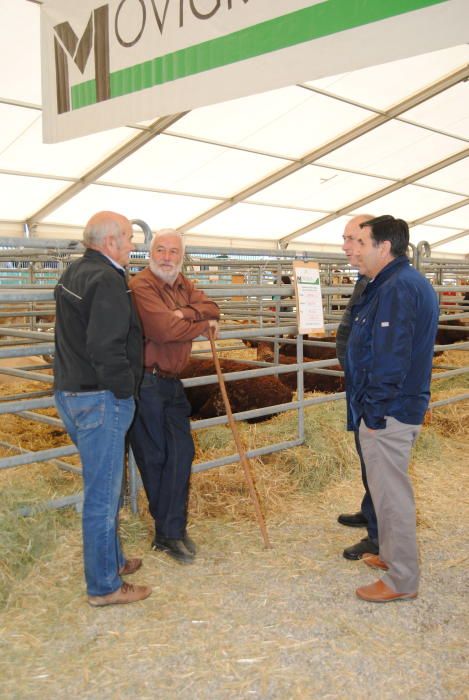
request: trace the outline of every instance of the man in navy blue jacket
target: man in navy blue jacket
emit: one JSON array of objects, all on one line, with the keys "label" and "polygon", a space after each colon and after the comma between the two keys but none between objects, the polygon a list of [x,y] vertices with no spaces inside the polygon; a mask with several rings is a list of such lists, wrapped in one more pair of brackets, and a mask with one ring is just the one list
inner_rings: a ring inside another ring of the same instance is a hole
[{"label": "man in navy blue jacket", "polygon": [[433,350],[439,314],[437,298],[429,282],[409,264],[406,254],[409,241],[408,224],[389,215],[362,222],[358,252],[356,256],[359,272],[370,280],[358,303],[352,309],[352,326],[346,350],[346,378],[348,429],[358,431],[369,486],[378,521],[379,555],[372,555],[363,560],[367,565],[385,571],[382,579],[356,590],[358,597],[373,602],[415,598],[418,592],[419,574],[416,534],[416,513],[412,487],[407,473],[411,449],[419,433],[429,401]]}]

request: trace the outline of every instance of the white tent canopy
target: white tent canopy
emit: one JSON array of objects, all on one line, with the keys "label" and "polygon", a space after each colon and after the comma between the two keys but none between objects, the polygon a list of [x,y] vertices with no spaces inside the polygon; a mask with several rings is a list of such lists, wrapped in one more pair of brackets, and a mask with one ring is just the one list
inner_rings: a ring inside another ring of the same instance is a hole
[{"label": "white tent canopy", "polygon": [[347,218],[362,210],[376,215],[390,213],[410,221],[412,242],[429,241],[435,255],[466,255],[469,248],[469,45],[460,46],[194,110],[190,112],[51,145],[42,144],[42,125],[39,26],[39,4],[25,0],[0,0],[0,35],[3,68],[0,79],[0,236],[78,237],[89,216],[100,209],[112,209],[147,222],[153,229],[172,227],[186,232],[189,244],[273,248],[286,245],[296,249],[338,250]]}]

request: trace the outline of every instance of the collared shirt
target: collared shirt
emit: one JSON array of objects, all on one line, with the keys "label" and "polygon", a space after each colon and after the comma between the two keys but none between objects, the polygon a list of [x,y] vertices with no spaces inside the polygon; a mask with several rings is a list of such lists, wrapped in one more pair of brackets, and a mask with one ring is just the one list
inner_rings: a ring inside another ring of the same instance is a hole
[{"label": "collared shirt", "polygon": [[[153,274],[149,267],[130,280],[130,286],[143,329],[144,337],[144,363],[147,370],[156,366],[165,372],[180,374],[188,362],[192,345],[192,340],[200,335],[208,335],[208,320],[217,320],[219,316],[219,307],[183,275],[179,274],[172,286]],[[173,312],[178,309],[183,313],[183,319],[178,318]]]},{"label": "collared shirt", "polygon": [[104,257],[106,257],[114,267],[125,275],[126,273],[125,268],[109,256],[104,253],[101,252],[103,251],[100,251]]}]

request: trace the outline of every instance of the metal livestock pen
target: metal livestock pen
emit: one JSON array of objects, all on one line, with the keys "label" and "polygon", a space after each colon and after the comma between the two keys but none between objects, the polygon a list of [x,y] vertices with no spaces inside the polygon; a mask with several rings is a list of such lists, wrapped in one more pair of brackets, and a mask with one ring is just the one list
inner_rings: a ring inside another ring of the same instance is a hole
[{"label": "metal livestock pen", "polygon": [[[344,255],[230,248],[213,250],[190,246],[186,251],[185,274],[197,280],[198,285],[221,306],[222,314],[222,330],[220,337],[225,352],[244,348],[242,341],[247,339],[270,340],[274,345],[273,362],[244,359],[253,369],[227,373],[226,380],[244,379],[290,372],[297,372],[297,399],[288,403],[235,413],[236,420],[244,420],[294,410],[297,416],[296,438],[246,452],[250,458],[301,445],[304,440],[304,412],[306,407],[343,399],[344,393],[307,397],[304,391],[304,372],[341,375],[337,369],[327,369],[337,364],[335,359],[303,362],[304,345],[335,345],[319,339],[305,339],[298,334],[291,269],[295,260],[315,260],[320,265],[326,333],[335,331],[353,286],[357,273],[349,268]],[[0,396],[0,414],[13,413],[22,418],[61,427],[59,418],[38,413],[38,409],[53,407],[52,375],[43,371],[50,369],[54,348],[53,337],[54,313],[53,288],[64,267],[83,252],[81,244],[76,241],[37,239],[0,239],[0,374],[49,385],[46,389],[25,393]],[[440,298],[440,328],[448,328],[447,321],[469,318],[469,301],[464,300],[465,293],[469,292],[469,262],[430,258],[427,244],[422,243],[412,249],[412,263],[431,280]],[[80,468],[67,463],[62,458],[77,453],[74,444],[37,451],[28,451],[2,440],[0,446],[15,454],[0,458],[0,470],[38,462],[50,462],[59,468],[79,474]],[[240,459],[236,453],[194,464],[193,471],[202,471],[232,463]],[[277,364],[280,342],[296,345],[296,363],[287,365]],[[137,246],[131,257],[130,272],[135,273],[146,264],[148,247],[147,243]],[[82,497],[78,494],[40,504],[39,509],[74,505],[79,509]],[[129,484],[131,507],[136,510],[137,472],[130,457]],[[226,415],[191,422],[194,431],[226,423]],[[469,372],[469,367],[454,367],[450,365],[434,376],[434,380]],[[11,366],[16,358],[40,355],[44,360],[41,365]],[[214,375],[182,380],[187,387],[218,382]],[[456,352],[469,349],[468,341],[434,347]],[[430,405],[436,406],[469,398],[469,394],[462,393]],[[200,355],[211,351],[203,347],[194,351]],[[26,514],[31,510],[25,507],[22,512]],[[461,335],[468,330],[461,327]]]}]

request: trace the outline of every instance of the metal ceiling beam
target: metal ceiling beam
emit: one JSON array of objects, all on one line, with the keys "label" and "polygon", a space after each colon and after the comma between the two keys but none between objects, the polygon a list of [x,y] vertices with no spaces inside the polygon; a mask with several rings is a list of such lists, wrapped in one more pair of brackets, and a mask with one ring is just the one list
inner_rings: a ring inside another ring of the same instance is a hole
[{"label": "metal ceiling beam", "polygon": [[469,77],[469,63],[454,71],[443,78],[429,85],[422,90],[408,97],[381,114],[376,115],[320,147],[314,150],[295,162],[280,169],[239,192],[225,202],[219,204],[209,210],[180,226],[177,230],[184,232],[189,230],[235,205],[245,200],[266,187],[279,181],[345,145],[368,133],[387,122],[395,118],[406,111],[420,104]]},{"label": "metal ceiling beam", "polygon": [[[227,197],[216,195],[201,194],[197,192],[157,188],[141,185],[133,185],[102,179],[98,182],[94,182],[95,186],[108,187],[143,192],[196,198],[220,201],[226,201]],[[40,172],[22,171],[0,168],[0,175],[15,176],[73,183],[78,182],[79,178],[66,176],[54,175]],[[256,206],[294,210],[327,214],[333,214],[331,210],[322,209],[318,207],[307,207],[296,205],[290,205],[274,203],[267,201],[255,200]],[[368,177],[373,177],[374,179],[395,182],[400,182],[395,178],[382,176],[360,171],[342,168],[333,168],[329,166],[320,166],[326,168],[333,169],[343,173]],[[465,193],[457,191],[419,183],[416,187],[461,197],[466,197]],[[17,220],[23,224],[25,220]]]},{"label": "metal ceiling beam", "polygon": [[0,97],[0,104],[4,104],[9,106],[13,106],[23,108],[39,111],[42,111],[42,106],[38,104],[21,101],[7,98]]},{"label": "metal ceiling beam", "polygon": [[[298,87],[338,101],[377,114],[384,114],[383,110],[354,100],[340,95],[335,94],[326,90],[304,84],[298,84]],[[469,142],[469,138],[462,135],[458,135],[447,131],[411,120],[405,117],[400,116],[395,118],[396,121],[402,123],[417,127],[431,132],[440,135],[459,139],[463,141]]]},{"label": "metal ceiling beam", "polygon": [[26,223],[29,227],[33,226],[79,193],[112,168],[138,150],[188,113],[182,112],[175,114],[160,118],[154,121],[146,130],[141,132],[122,145],[77,180],[77,182],[72,184],[29,217]]},{"label": "metal ceiling beam", "polygon": [[66,182],[77,182],[78,178],[71,177],[67,176],[62,176],[51,174],[46,174],[38,172],[22,171],[0,168],[0,174],[9,176],[30,178]]},{"label": "metal ceiling beam", "polygon": [[459,233],[445,238],[435,242],[432,244],[430,244],[430,248],[434,248],[439,247],[439,246],[464,237],[469,235],[469,229],[466,229],[466,230]]},{"label": "metal ceiling beam", "polygon": [[[288,235],[280,239],[280,245],[285,248],[290,241],[295,239],[340,217],[396,191],[418,180],[453,164],[469,156],[469,146],[467,148],[417,172],[409,176],[375,192],[352,202],[333,213],[307,225]],[[465,198],[461,203],[457,203],[445,209],[444,213],[458,207],[468,203],[468,199]],[[428,215],[425,220],[433,218],[440,213]],[[417,220],[409,224],[409,226],[422,222]]]},{"label": "metal ceiling beam", "polygon": [[[132,185],[113,181],[102,180],[94,183],[97,186],[107,187],[144,192],[181,196],[221,201],[225,199],[224,197],[177,190],[158,188],[154,188],[146,186]],[[74,183],[80,182],[80,178],[48,174],[37,172],[12,170],[0,168],[0,175],[4,175],[18,177],[22,177]],[[311,209],[308,211],[317,211]]]},{"label": "metal ceiling beam", "polygon": [[429,214],[409,222],[409,226],[414,226],[425,223],[430,220],[438,217],[455,210],[460,208],[469,204],[469,196],[458,202],[454,203]]}]

